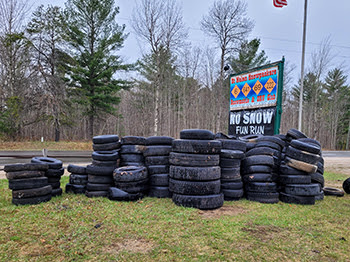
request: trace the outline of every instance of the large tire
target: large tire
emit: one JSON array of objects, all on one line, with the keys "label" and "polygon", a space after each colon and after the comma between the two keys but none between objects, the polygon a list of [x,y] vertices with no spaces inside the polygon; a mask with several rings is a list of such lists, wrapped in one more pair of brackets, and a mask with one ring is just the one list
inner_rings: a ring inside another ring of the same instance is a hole
[{"label": "large tire", "polygon": [[93,144],[93,150],[96,151],[100,152],[101,151],[110,151],[115,150],[120,148],[121,144],[120,142],[110,142],[112,143],[97,144]]},{"label": "large tire", "polygon": [[45,175],[45,171],[28,171],[24,170],[22,171],[18,171],[8,172],[7,171],[6,176],[8,180],[17,179],[31,178],[38,177],[43,177]]},{"label": "large tire", "polygon": [[145,137],[137,136],[124,136],[123,138],[122,136],[121,143],[123,145],[145,145],[146,139]]},{"label": "large tire", "polygon": [[219,159],[220,161],[219,155],[198,154],[189,154],[181,153],[171,152],[169,156],[169,163],[173,165],[182,166],[196,166],[200,167],[209,166],[215,166],[219,165]]},{"label": "large tire", "polygon": [[246,152],[247,148],[247,146],[245,142],[244,141],[228,139],[229,140],[220,140],[222,144],[222,149],[233,150],[239,151]]},{"label": "large tire", "polygon": [[172,196],[172,199],[175,204],[180,206],[198,208],[198,209],[207,210],[220,208],[223,204],[224,200],[224,196],[221,192],[221,194],[209,195],[203,195],[199,196],[195,195],[183,195],[174,193]]},{"label": "large tire", "polygon": [[146,138],[145,144],[148,146],[153,145],[172,145],[172,140],[173,142],[174,138],[166,136],[153,136]]},{"label": "large tire", "polygon": [[62,168],[62,161],[54,158],[46,157],[33,157],[31,161],[32,163],[36,163],[47,164],[50,170],[51,169],[58,169]]},{"label": "large tire", "polygon": [[122,154],[120,155],[121,161],[122,162],[144,162],[144,156],[141,154]]},{"label": "large tire", "polygon": [[270,173],[272,172],[272,168],[271,166],[263,165],[250,165],[252,166],[247,166],[243,168],[245,174],[249,174],[262,173]]},{"label": "large tire", "polygon": [[304,176],[298,175],[283,175],[279,176],[279,182],[281,185],[294,184],[311,184],[311,176],[309,175]]},{"label": "large tire", "polygon": [[100,166],[88,165],[86,169],[87,173],[87,174],[98,175],[112,175],[112,174],[115,169],[115,167],[111,166]]},{"label": "large tire", "polygon": [[81,166],[70,164],[67,167],[67,171],[71,173],[80,174],[86,174],[86,166]]},{"label": "large tire", "polygon": [[97,151],[92,153],[92,158],[93,160],[102,161],[117,161],[119,158],[119,152],[117,151]]},{"label": "large tire", "polygon": [[280,158],[281,156],[281,152],[277,150],[273,149],[269,147],[255,147],[246,153],[245,156],[247,157],[255,155],[266,155],[275,156]]},{"label": "large tire", "polygon": [[293,159],[292,158],[286,157],[285,160],[287,165],[296,169],[298,169],[302,171],[306,172],[310,174],[315,173],[317,170],[317,166],[315,165],[310,164],[305,162]]},{"label": "large tire", "polygon": [[245,155],[243,151],[235,150],[222,149],[220,153],[220,157],[223,158],[236,159],[240,159],[240,160],[244,158]]},{"label": "large tire", "polygon": [[206,181],[189,181],[177,180],[170,178],[169,181],[169,190],[174,193],[185,195],[204,195],[219,194],[220,192],[221,187],[220,180]]},{"label": "large tire", "polygon": [[293,128],[292,128],[288,130],[286,135],[288,136],[286,137],[291,137],[293,139],[307,138],[307,136],[305,134],[298,130]]},{"label": "large tire", "polygon": [[169,155],[172,150],[172,146],[168,145],[153,145],[151,146],[147,146],[147,147],[143,154],[145,157],[152,156],[165,156]]},{"label": "large tire", "polygon": [[320,186],[317,184],[289,184],[284,187],[284,189],[285,193],[293,195],[302,196],[314,196],[320,194]]},{"label": "large tire", "polygon": [[244,159],[243,162],[245,166],[262,165],[267,165],[272,167],[274,164],[274,158],[271,156],[263,155],[259,155],[261,156],[251,156]]},{"label": "large tire", "polygon": [[143,154],[146,149],[146,146],[144,145],[122,145],[120,150],[120,154]]},{"label": "large tire", "polygon": [[286,151],[286,156],[301,161],[312,164],[313,165],[317,165],[318,162],[320,158],[320,156],[315,154],[310,153],[306,151],[302,151],[291,146],[289,146]]},{"label": "large tire", "polygon": [[300,196],[289,194],[282,192],[280,192],[280,200],[285,203],[295,204],[310,205],[314,205],[315,203],[315,196]]},{"label": "large tire", "polygon": [[27,171],[46,171],[49,167],[47,163],[43,164],[44,163],[28,163],[22,164],[18,163],[16,164],[9,164],[4,166],[4,171],[7,172]]},{"label": "large tire", "polygon": [[174,166],[170,166],[169,175],[169,177],[175,179],[179,180],[196,181],[208,181],[220,179],[221,175],[219,166],[201,167],[190,167]]},{"label": "large tire", "polygon": [[302,151],[305,151],[314,154],[320,155],[321,151],[321,147],[313,143],[307,143],[300,140],[292,140],[290,144],[290,146],[291,146]]},{"label": "large tire", "polygon": [[94,136],[92,140],[94,144],[103,144],[117,142],[119,141],[119,136],[117,135],[101,135],[99,136]]},{"label": "large tire", "polygon": [[256,182],[273,182],[277,179],[271,174],[273,173],[252,173],[254,174],[244,175],[243,178],[242,178],[245,183]]},{"label": "large tire", "polygon": [[185,153],[206,154],[220,154],[221,148],[221,142],[217,140],[191,140],[177,139],[179,140],[174,140],[172,143],[172,151],[174,152]]},{"label": "large tire", "polygon": [[48,177],[61,177],[64,173],[64,168],[59,168],[61,169],[49,169],[45,172],[45,176]]},{"label": "large tire", "polygon": [[31,198],[33,197],[44,196],[52,193],[52,187],[49,185],[43,187],[30,189],[18,190],[13,190],[12,193],[12,197],[16,199],[27,198]]},{"label": "large tire", "polygon": [[206,140],[214,140],[215,136],[212,132],[208,130],[198,129],[185,129],[181,131],[180,132],[180,139]]},{"label": "large tire", "polygon": [[16,205],[25,205],[29,204],[32,205],[39,204],[45,202],[47,202],[51,200],[52,196],[51,194],[46,194],[48,195],[34,197],[28,198],[22,198],[18,199],[14,198],[12,199],[12,203]]},{"label": "large tire", "polygon": [[342,188],[343,186],[344,191],[348,194],[350,194],[350,178],[347,178],[343,183]]},{"label": "large tire", "polygon": [[124,167],[118,168],[113,172],[113,176],[116,183],[119,182],[131,182],[143,180],[148,178],[148,173],[146,167],[141,167],[131,166],[127,166],[129,167]]},{"label": "large tire", "polygon": [[46,177],[34,177],[36,178],[17,179],[9,180],[9,189],[16,190],[30,189],[43,187],[48,185],[48,178]]},{"label": "large tire", "polygon": [[273,182],[249,182],[247,185],[247,191],[252,192],[263,192],[270,193],[268,192],[274,193],[272,192],[277,192],[277,184]]},{"label": "large tire", "polygon": [[221,168],[221,179],[235,179],[237,180],[241,178],[240,169],[241,168],[238,167],[234,168]]},{"label": "large tire", "polygon": [[169,185],[169,175],[167,174],[154,174],[149,177],[149,184],[154,187],[157,186],[164,187],[168,187]]}]

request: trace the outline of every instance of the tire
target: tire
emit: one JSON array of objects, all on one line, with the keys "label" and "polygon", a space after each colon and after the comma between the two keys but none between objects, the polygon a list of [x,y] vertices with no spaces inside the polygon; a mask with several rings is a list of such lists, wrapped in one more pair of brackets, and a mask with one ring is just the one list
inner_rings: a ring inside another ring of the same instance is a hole
[{"label": "tire", "polygon": [[116,183],[119,182],[131,182],[143,180],[148,178],[148,173],[146,167],[142,167],[128,166],[130,167],[125,167],[117,168],[113,173],[114,180]]},{"label": "tire", "polygon": [[108,191],[108,197],[110,200],[119,201],[136,201],[142,198],[143,198],[143,194],[139,193],[135,194],[131,194],[124,191],[120,189],[115,187],[111,187]]},{"label": "tire", "polygon": [[99,197],[108,197],[108,195],[109,191],[85,191],[85,195],[90,198]]},{"label": "tire", "polygon": [[262,203],[269,204],[274,204],[279,202],[279,193],[275,192],[246,192],[247,196],[246,196],[248,200]]},{"label": "tire", "polygon": [[291,146],[302,151],[305,151],[314,154],[320,155],[321,149],[318,145],[311,143],[301,142],[303,141],[297,140],[292,140],[290,144],[290,146]]},{"label": "tire", "polygon": [[81,194],[85,194],[86,188],[86,186],[84,185],[78,185],[67,183],[65,188],[65,192],[68,193]]},{"label": "tire", "polygon": [[322,174],[317,172],[312,174],[311,175],[311,179],[312,183],[316,183],[320,184],[323,189],[325,181],[325,180]]},{"label": "tire", "polygon": [[48,183],[48,185],[51,185],[52,189],[52,190],[60,188],[61,185],[60,182],[51,182],[53,183]]},{"label": "tire", "polygon": [[94,144],[103,144],[117,142],[119,141],[119,136],[117,135],[101,135],[99,136],[94,136],[92,140]]},{"label": "tire", "polygon": [[24,171],[20,171],[6,172],[5,174],[8,180],[16,179],[33,178],[38,177],[42,177],[45,175],[45,171],[30,171],[22,170]]},{"label": "tire", "polygon": [[4,166],[4,170],[7,174],[7,172],[28,171],[45,171],[49,168],[48,165],[49,164],[37,163],[29,163],[21,164],[17,163],[19,164],[9,164]]},{"label": "tire", "polygon": [[144,145],[122,145],[120,150],[120,154],[143,154],[146,149],[146,146]]},{"label": "tire", "polygon": [[221,194],[209,195],[200,196],[192,195],[183,195],[174,193],[172,196],[172,199],[175,204],[179,206],[196,208],[204,210],[216,209],[222,207],[224,200],[224,196],[221,192]]},{"label": "tire", "polygon": [[283,175],[279,176],[279,183],[283,185],[292,184],[311,184],[312,180],[310,175],[303,176],[299,175]]},{"label": "tire", "polygon": [[67,167],[67,171],[71,173],[80,174],[86,174],[86,166],[81,166],[70,164]]},{"label": "tire", "polygon": [[169,163],[173,165],[182,166],[196,166],[200,167],[211,166],[215,166],[219,165],[219,155],[196,154],[189,154],[181,153],[171,152],[169,156]]},{"label": "tire", "polygon": [[206,181],[189,181],[177,180],[170,178],[169,181],[169,191],[177,194],[188,195],[204,195],[219,194],[221,189],[221,185],[220,180]]},{"label": "tire", "polygon": [[47,164],[49,169],[61,169],[63,164],[62,165],[62,161],[54,158],[46,157],[33,157],[31,160],[32,163],[36,163]]},{"label": "tire", "polygon": [[350,178],[348,178],[343,182],[342,186],[344,191],[348,194],[350,194]]},{"label": "tire", "polygon": [[324,195],[328,196],[332,196],[343,197],[344,195],[344,191],[340,189],[329,187],[324,187],[323,189]]},{"label": "tire", "polygon": [[88,175],[88,183],[97,184],[113,184],[114,182],[113,176],[109,175],[111,176],[102,176]]},{"label": "tire", "polygon": [[116,162],[119,158],[119,152],[117,151],[97,151],[92,153],[92,158],[93,160],[102,161],[114,161]]},{"label": "tire", "polygon": [[144,179],[146,180],[142,180],[133,182],[117,182],[115,183],[115,187],[132,194],[139,193],[145,193],[149,188],[148,183],[148,179]]},{"label": "tire", "polygon": [[144,156],[141,154],[122,154],[120,155],[121,161],[122,162],[144,162]]},{"label": "tire", "polygon": [[244,141],[229,139],[225,140],[220,140],[222,144],[222,149],[231,150],[246,152],[247,148],[247,146],[245,142]]},{"label": "tire", "polygon": [[215,136],[211,131],[202,129],[185,129],[181,131],[180,132],[180,139],[184,139],[199,140],[214,140]]},{"label": "tire", "polygon": [[110,161],[94,160],[92,160],[92,165],[97,166],[110,166],[116,168],[117,168],[117,162],[116,160]]},{"label": "tire", "polygon": [[86,187],[87,191],[108,191],[111,186],[112,188],[113,184],[110,183],[104,184],[89,183],[91,182],[87,183]]},{"label": "tire", "polygon": [[273,182],[277,179],[270,173],[252,173],[254,174],[244,175],[243,178],[242,178],[245,183],[258,182]]},{"label": "tire", "polygon": [[61,196],[63,192],[62,188],[54,188],[56,189],[52,189],[52,194],[51,192],[52,197],[54,197]]},{"label": "tire", "polygon": [[298,139],[299,141],[307,143],[315,144],[320,147],[321,147],[321,143],[319,141],[309,138],[302,138]]},{"label": "tire", "polygon": [[232,179],[237,180],[241,178],[240,169],[241,168],[238,167],[234,168],[221,168],[221,179]]},{"label": "tire", "polygon": [[241,182],[232,182],[230,183],[221,183],[221,188],[222,190],[226,189],[235,190],[243,189],[243,183]]},{"label": "tire", "polygon": [[236,150],[232,150],[222,149],[220,153],[220,157],[222,158],[239,159],[241,160],[242,159],[246,156],[245,155],[243,151]]},{"label": "tire", "polygon": [[205,154],[219,154],[221,150],[221,142],[217,140],[193,140],[177,139],[172,142],[172,151],[175,152],[184,153]]},{"label": "tire", "polygon": [[276,144],[278,144],[282,149],[285,145],[285,142],[283,140],[276,136],[263,136],[257,139],[257,143],[262,142],[270,142]]},{"label": "tire", "polygon": [[93,144],[93,150],[96,151],[100,152],[103,151],[110,151],[115,150],[120,148],[121,144],[120,142],[110,142],[112,143],[97,144]]},{"label": "tire", "polygon": [[315,196],[301,196],[293,195],[282,192],[280,192],[280,200],[285,203],[295,204],[310,205],[314,205],[315,203]]},{"label": "tire", "polygon": [[288,184],[290,185],[286,185],[284,188],[285,193],[293,195],[302,196],[314,196],[320,194],[320,186],[317,184]]},{"label": "tire", "polygon": [[245,156],[247,157],[255,155],[264,155],[275,156],[279,158],[281,157],[281,152],[277,150],[273,149],[269,147],[255,147],[246,153]]},{"label": "tire", "polygon": [[48,177],[48,183],[50,184],[60,182],[61,178],[62,177]]},{"label": "tire", "polygon": [[273,142],[265,141],[260,141],[262,142],[257,142],[255,146],[255,148],[258,147],[268,147],[278,151],[281,151],[282,149],[282,147],[280,145]]},{"label": "tire", "polygon": [[124,145],[145,145],[146,139],[145,137],[137,136],[125,136],[121,138],[121,144]]},{"label": "tire", "polygon": [[52,190],[52,187],[49,185],[43,187],[31,189],[17,190],[13,190],[12,193],[12,198],[19,199],[25,198],[29,198],[43,196],[50,194],[51,194]]},{"label": "tire", "polygon": [[237,200],[243,197],[244,193],[243,189],[223,189],[222,192],[224,195],[224,197],[226,197],[230,199],[237,199]]},{"label": "tire", "polygon": [[308,173],[304,171],[294,168],[284,164],[281,164],[280,167],[279,172],[280,170],[280,175],[299,175],[303,176],[308,175]]},{"label": "tire", "polygon": [[324,168],[323,164],[319,161],[317,164],[317,172],[321,173],[322,175],[324,172]]},{"label": "tire", "polygon": [[153,166],[148,166],[147,168],[149,175],[157,174],[168,173],[169,173],[169,165],[151,165]]},{"label": "tire", "polygon": [[120,167],[134,166],[141,167],[145,166],[145,163],[143,162],[120,162]]},{"label": "tire", "polygon": [[48,177],[61,177],[64,173],[64,168],[59,168],[61,169],[49,169],[45,172],[45,176]]},{"label": "tire", "polygon": [[252,192],[263,192],[270,193],[268,192],[274,193],[272,192],[277,192],[277,184],[273,182],[249,182],[247,185],[247,191]]},{"label": "tire", "polygon": [[262,165],[267,165],[272,167],[274,164],[274,160],[272,156],[262,155],[258,156],[251,156],[244,159],[243,162],[245,166]]},{"label": "tire", "polygon": [[169,175],[167,174],[154,174],[149,177],[149,184],[154,187],[158,186],[163,187],[168,187],[169,185]]},{"label": "tire", "polygon": [[320,156],[315,154],[310,153],[306,151],[302,151],[291,146],[289,146],[286,151],[286,156],[287,156],[294,159],[308,163],[316,166],[320,158]]},{"label": "tire", "polygon": [[323,189],[320,194],[315,196],[315,200],[317,201],[318,200],[323,200],[324,198],[324,194]]},{"label": "tire", "polygon": [[248,174],[265,173],[270,173],[272,172],[272,168],[271,166],[263,165],[252,165],[250,166],[244,167],[244,173],[248,175]]},{"label": "tire", "polygon": [[221,170],[219,166],[201,167],[190,167],[174,166],[170,166],[169,175],[169,177],[177,180],[196,181],[207,181],[216,180],[220,179],[221,175]]},{"label": "tire", "polygon": [[286,136],[291,138],[294,139],[307,138],[307,136],[305,134],[298,130],[293,128],[292,128],[288,130]]},{"label": "tire", "polygon": [[148,195],[149,197],[166,198],[170,198],[172,195],[172,193],[170,192],[168,187],[150,187],[150,189]]},{"label": "tire", "polygon": [[220,158],[220,167],[223,168],[240,168],[241,164],[241,159],[222,158]]},{"label": "tire", "polygon": [[172,150],[172,146],[165,145],[161,145],[157,146],[158,145],[153,145],[151,146],[147,146],[147,147],[143,154],[145,157],[154,156],[168,156]]},{"label": "tire", "polygon": [[30,189],[43,187],[48,185],[48,178],[46,177],[37,177],[35,178],[17,179],[9,180],[9,189],[13,190],[17,190]]},{"label": "tire", "polygon": [[146,138],[145,144],[148,146],[153,145],[172,145],[172,140],[173,142],[174,138],[166,136],[153,136]]},{"label": "tire", "polygon": [[97,175],[101,175],[105,176],[106,175],[112,175],[114,170],[116,169],[115,167],[111,166],[100,166],[88,165],[86,168],[87,174]]},{"label": "tire", "polygon": [[32,205],[39,204],[45,202],[47,202],[51,200],[52,196],[51,194],[46,194],[48,195],[34,197],[28,198],[15,199],[15,198],[12,199],[12,203],[16,205],[28,205],[26,204]]},{"label": "tire", "polygon": [[318,166],[314,165],[301,161],[297,160],[287,157],[285,159],[287,165],[296,169],[306,172],[310,174],[314,173],[317,171],[317,167]]},{"label": "tire", "polygon": [[163,165],[169,165],[169,156],[149,156],[145,158],[145,164],[146,166]]}]

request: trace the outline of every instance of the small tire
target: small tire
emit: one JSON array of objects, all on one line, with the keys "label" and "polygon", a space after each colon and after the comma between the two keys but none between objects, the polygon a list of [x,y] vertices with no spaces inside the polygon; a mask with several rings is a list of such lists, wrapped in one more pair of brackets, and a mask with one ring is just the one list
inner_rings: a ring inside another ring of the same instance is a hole
[{"label": "small tire", "polygon": [[332,196],[343,197],[344,195],[344,191],[340,189],[336,188],[328,187],[324,187],[323,190],[325,196]]},{"label": "small tire", "polygon": [[51,192],[52,197],[54,197],[61,196],[63,192],[62,188],[54,188],[56,189],[52,189],[52,194]]}]

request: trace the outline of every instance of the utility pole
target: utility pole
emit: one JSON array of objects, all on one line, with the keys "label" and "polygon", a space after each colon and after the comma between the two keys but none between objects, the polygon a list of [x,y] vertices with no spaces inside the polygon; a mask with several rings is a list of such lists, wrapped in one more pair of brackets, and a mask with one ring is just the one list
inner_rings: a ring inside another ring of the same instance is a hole
[{"label": "utility pole", "polygon": [[298,128],[301,132],[302,130],[302,119],[303,99],[303,87],[304,75],[304,71],[305,51],[306,33],[307,13],[307,0],[305,0],[304,11],[303,33],[302,48],[301,70],[301,81],[300,88],[299,107],[298,127]]}]

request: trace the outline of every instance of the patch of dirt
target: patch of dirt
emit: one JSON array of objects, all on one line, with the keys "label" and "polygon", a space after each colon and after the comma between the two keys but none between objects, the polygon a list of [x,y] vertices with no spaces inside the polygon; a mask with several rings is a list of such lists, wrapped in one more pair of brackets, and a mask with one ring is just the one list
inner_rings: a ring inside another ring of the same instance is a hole
[{"label": "patch of dirt", "polygon": [[248,224],[247,227],[243,227],[241,230],[248,233],[254,237],[259,239],[263,242],[267,242],[273,240],[282,236],[285,230],[282,228],[276,226],[268,225],[256,225]]},{"label": "patch of dirt", "polygon": [[117,254],[122,251],[127,251],[133,253],[147,253],[151,251],[154,247],[154,245],[150,242],[144,239],[123,239],[123,240],[116,242],[118,243],[114,243],[111,245],[103,247],[103,251],[112,254]]},{"label": "patch of dirt", "polygon": [[35,243],[33,244],[23,245],[20,250],[20,256],[23,257],[31,257],[44,256],[52,254],[58,252],[57,248],[51,245],[47,244],[39,245],[41,244]]},{"label": "patch of dirt", "polygon": [[350,176],[350,159],[348,158],[325,157],[324,159],[325,163],[324,165],[327,172],[337,173],[341,174],[348,175]]},{"label": "patch of dirt", "polygon": [[239,206],[225,206],[225,205],[221,207],[221,208],[213,210],[200,210],[199,213],[203,218],[207,218],[212,219],[220,218],[222,216],[236,216],[240,214],[243,214],[249,211]]}]

